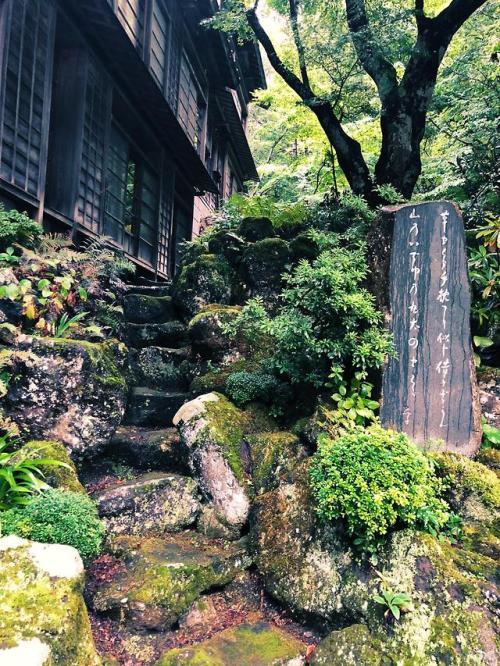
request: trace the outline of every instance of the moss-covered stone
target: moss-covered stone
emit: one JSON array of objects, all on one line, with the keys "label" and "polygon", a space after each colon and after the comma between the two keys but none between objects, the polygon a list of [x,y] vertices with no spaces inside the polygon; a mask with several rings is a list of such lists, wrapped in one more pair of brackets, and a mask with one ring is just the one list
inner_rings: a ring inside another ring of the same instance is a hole
[{"label": "moss-covered stone", "polygon": [[178,649],[170,650],[157,662],[155,666],[179,666],[183,665],[200,666],[233,666],[239,664],[246,666],[283,666],[302,663],[302,658],[306,650],[305,645],[283,630],[262,621],[253,624],[245,623],[233,628],[228,629],[197,645]]},{"label": "moss-covered stone", "polygon": [[175,314],[171,297],[169,296],[156,296],[144,294],[128,294],[124,299],[124,314],[126,321],[134,323],[164,323],[174,318]]},{"label": "moss-covered stone", "polygon": [[151,388],[165,390],[176,390],[181,391],[187,389],[190,372],[190,365],[188,359],[190,352],[189,348],[173,349],[151,346],[138,350],[131,350],[129,357],[130,383]]},{"label": "moss-covered stone", "polygon": [[475,460],[484,465],[496,473],[497,476],[500,476],[500,450],[491,448],[483,448],[478,451]]},{"label": "moss-covered stone", "polygon": [[193,346],[193,350],[204,358],[211,359],[218,359],[231,349],[242,347],[242,343],[234,339],[224,332],[224,327],[236,318],[240,313],[242,309],[238,306],[211,305],[205,306],[197,315],[195,315],[191,320],[188,327],[188,332]]},{"label": "moss-covered stone", "polygon": [[52,487],[77,492],[86,492],[78,478],[76,467],[71,459],[67,450],[64,445],[59,442],[51,441],[30,441],[21,447],[15,456],[15,460],[31,460],[43,458],[54,460],[63,463],[65,466],[45,465],[39,466],[44,474],[46,482]]},{"label": "moss-covered stone", "polygon": [[114,341],[98,343],[60,338],[25,338],[20,349],[11,351],[12,375],[5,401],[6,413],[34,438],[62,442],[70,451],[73,458],[94,455],[107,444],[112,433],[123,417],[127,387],[124,375],[125,347]]},{"label": "moss-covered stone", "polygon": [[244,253],[241,266],[243,276],[249,287],[251,296],[261,296],[264,300],[265,305],[271,307],[275,304],[282,285],[282,275],[292,259],[287,241],[277,238],[266,238],[250,245]]},{"label": "moss-covered stone", "polygon": [[238,232],[241,237],[250,242],[254,242],[273,237],[276,236],[273,225],[270,219],[265,217],[246,217],[241,222],[238,229]]},{"label": "moss-covered stone", "polygon": [[290,247],[294,261],[298,261],[302,259],[313,261],[319,256],[320,250],[317,241],[306,232],[301,232],[290,241]]},{"label": "moss-covered stone", "polygon": [[274,488],[278,485],[280,477],[288,475],[306,454],[297,437],[290,432],[276,431],[274,432],[263,432],[253,435],[248,435],[246,439],[250,448],[252,475],[255,491],[259,493],[265,492]]},{"label": "moss-covered stone", "polygon": [[0,663],[15,663],[10,659],[17,653],[19,665],[31,663],[22,658],[24,651],[29,651],[29,645],[38,640],[45,647],[48,663],[78,666],[98,666],[101,662],[95,649],[86,608],[82,597],[83,581],[83,566],[76,551],[67,546],[35,544],[12,537],[0,539]]},{"label": "moss-covered stone", "polygon": [[453,509],[467,520],[478,521],[491,521],[497,516],[500,509],[500,481],[494,472],[478,462],[473,461],[462,455],[451,453],[437,453],[432,456],[438,462],[440,475],[446,478],[448,483],[448,498]]},{"label": "moss-covered stone", "polygon": [[171,626],[205,590],[228,583],[239,573],[251,564],[244,541],[221,547],[195,533],[184,533],[176,536],[169,536],[161,539],[147,538],[117,537],[109,543],[110,552],[123,561],[123,568],[115,573],[111,581],[97,589],[91,601],[96,611],[111,613],[124,617],[134,628],[162,629]]},{"label": "moss-covered stone", "polygon": [[319,644],[311,658],[311,666],[381,666],[383,658],[381,643],[371,636],[366,625],[355,624],[343,629],[332,632]]},{"label": "moss-covered stone", "polygon": [[182,440],[188,451],[189,463],[193,475],[198,481],[205,497],[212,502],[221,520],[234,528],[241,528],[247,520],[250,503],[249,498],[251,489],[247,471],[248,465],[247,448],[244,441],[244,433],[246,422],[245,414],[238,409],[222,395],[217,393],[210,393],[201,396],[183,405],[174,418],[174,425],[178,426]]},{"label": "moss-covered stone", "polygon": [[234,278],[234,272],[226,260],[216,255],[210,254],[205,254],[196,258],[192,264],[185,264],[177,275],[173,287],[173,298],[175,304],[185,317],[190,319],[205,306],[211,303],[217,303],[226,304],[230,303]]},{"label": "moss-covered stone", "polygon": [[187,334],[185,326],[179,321],[170,321],[160,324],[127,324],[124,331],[124,338],[127,344],[131,347],[139,349],[150,346],[157,346],[171,348],[182,346],[187,343]]},{"label": "moss-covered stone", "polygon": [[244,240],[234,232],[225,230],[221,230],[211,234],[208,243],[208,249],[210,253],[223,256],[230,264],[234,265],[238,264],[246,245]]},{"label": "moss-covered stone", "polygon": [[238,353],[236,359],[219,366],[194,378],[190,385],[190,391],[196,394],[214,392],[226,393],[226,384],[229,377],[233,374],[239,372],[259,372],[262,368],[262,364],[259,356],[252,353],[248,356],[240,357]]}]

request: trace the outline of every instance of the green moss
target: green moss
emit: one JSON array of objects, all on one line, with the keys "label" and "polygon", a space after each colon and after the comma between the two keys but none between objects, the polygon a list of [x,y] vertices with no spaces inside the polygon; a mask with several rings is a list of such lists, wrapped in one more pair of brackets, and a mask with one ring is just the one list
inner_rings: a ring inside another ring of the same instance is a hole
[{"label": "green moss", "polygon": [[298,438],[290,432],[264,432],[259,434],[247,436],[247,441],[250,447],[252,462],[252,476],[257,493],[270,490],[278,485],[280,475],[284,475],[293,469],[304,454]]},{"label": "green moss", "polygon": [[481,464],[461,455],[452,453],[437,453],[432,455],[439,465],[440,475],[448,477],[451,492],[454,497],[459,511],[463,502],[472,496],[476,498],[487,507],[496,510],[500,509],[500,481],[493,471]]},{"label": "green moss", "polygon": [[244,485],[246,481],[245,471],[241,455],[241,441],[242,443],[246,422],[245,415],[221,394],[217,394],[220,400],[206,403],[206,416],[210,439],[216,443],[220,448],[225,459],[239,483]]},{"label": "green moss", "polygon": [[311,666],[378,666],[382,663],[382,647],[378,640],[372,636],[365,625],[357,624],[333,632],[320,643],[313,654],[311,661]]},{"label": "green moss", "polygon": [[496,473],[497,477],[500,476],[500,450],[491,448],[484,448],[479,450],[476,456],[476,461],[484,465]]},{"label": "green moss", "polygon": [[244,624],[226,630],[199,645],[169,651],[157,662],[156,666],[179,666],[183,664],[191,666],[227,666],[235,664],[243,664],[247,666],[271,666],[285,663],[290,660],[304,655],[307,646],[283,631],[264,622],[258,622],[254,624]]},{"label": "green moss", "polygon": [[216,315],[222,323],[226,323],[237,317],[241,311],[241,306],[231,306],[214,303],[204,306],[202,310],[191,319],[189,323],[189,328],[191,329],[205,322],[206,319],[210,320]]},{"label": "green moss", "polygon": [[52,648],[54,663],[69,664],[76,666],[97,666],[100,662],[94,646],[87,613],[82,595],[83,579],[51,578],[46,574],[36,569],[27,553],[27,548],[8,549],[0,554],[0,606],[3,610],[0,614],[0,644],[6,647],[13,647],[21,641],[37,637]]},{"label": "green moss", "polygon": [[234,273],[226,260],[214,254],[204,254],[199,256],[191,264],[185,264],[177,275],[173,287],[173,296],[175,304],[187,315],[192,318],[202,307],[209,303],[226,303],[230,302]]},{"label": "green moss", "polygon": [[59,488],[76,492],[85,493],[85,489],[79,481],[76,468],[70,457],[68,452],[64,445],[59,442],[53,441],[29,441],[16,453],[20,460],[29,459],[49,458],[64,463],[69,467],[46,465],[40,467],[45,476],[45,481],[54,488]]},{"label": "green moss", "polygon": [[229,365],[225,367],[212,370],[193,379],[190,386],[191,391],[197,393],[206,393],[216,391],[224,393],[226,389],[226,382],[231,375],[237,372],[258,372],[261,367],[261,362],[253,356],[249,358],[240,358]]},{"label": "green moss", "polygon": [[117,355],[123,347],[115,341],[111,340],[101,343],[97,343],[81,340],[75,340],[67,338],[43,338],[44,343],[48,343],[55,349],[60,352],[63,356],[67,353],[72,354],[82,351],[86,352],[87,356],[90,361],[90,370],[93,380],[100,384],[105,388],[113,390],[126,390],[127,387],[125,378],[119,369],[117,363]]},{"label": "green moss", "polygon": [[247,404],[244,410],[246,417],[247,424],[246,427],[246,433],[253,434],[264,432],[272,432],[278,430],[278,425],[276,419],[269,415],[268,408],[261,404],[256,402]]}]

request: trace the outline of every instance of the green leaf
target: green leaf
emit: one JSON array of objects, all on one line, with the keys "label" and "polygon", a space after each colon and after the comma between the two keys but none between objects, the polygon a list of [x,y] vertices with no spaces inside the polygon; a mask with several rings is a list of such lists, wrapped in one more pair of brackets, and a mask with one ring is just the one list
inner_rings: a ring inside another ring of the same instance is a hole
[{"label": "green leaf", "polygon": [[491,339],[487,337],[479,336],[474,336],[473,339],[475,345],[480,348],[487,348],[493,345],[494,341]]}]

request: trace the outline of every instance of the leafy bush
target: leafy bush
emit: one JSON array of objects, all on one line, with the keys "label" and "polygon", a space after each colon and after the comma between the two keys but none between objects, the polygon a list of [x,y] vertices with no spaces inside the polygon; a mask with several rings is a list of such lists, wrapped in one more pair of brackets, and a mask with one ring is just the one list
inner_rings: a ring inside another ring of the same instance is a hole
[{"label": "leafy bush", "polygon": [[257,401],[273,405],[272,411],[276,416],[280,413],[285,403],[290,397],[290,388],[286,384],[270,374],[262,372],[249,372],[244,371],[231,374],[226,383],[226,391],[228,395],[238,406],[242,406],[250,402]]},{"label": "leafy bush", "polygon": [[295,202],[278,202],[272,197],[264,195],[256,195],[250,196],[240,193],[232,195],[225,206],[226,215],[230,218],[263,217],[270,219],[275,229],[280,229],[286,227],[295,227],[302,224],[307,216],[307,207],[303,201]]},{"label": "leafy bush", "polygon": [[[0,436],[0,511],[16,506],[25,505],[31,501],[33,495],[49,488],[44,479],[43,466],[50,466],[69,467],[66,463],[43,456],[31,459],[24,459],[19,457],[16,450],[12,450],[14,442],[9,435]],[[46,447],[39,445],[36,452],[41,454]]]},{"label": "leafy bush", "polygon": [[344,434],[357,425],[364,426],[374,422],[377,418],[375,412],[379,406],[379,402],[372,399],[373,384],[363,380],[363,373],[356,373],[349,388],[344,380],[336,385],[336,391],[332,396],[332,400],[337,404],[334,410],[324,407],[323,412],[327,420],[325,425],[328,433],[333,436]]},{"label": "leafy bush", "polygon": [[103,525],[99,519],[96,507],[90,498],[82,493],[52,489],[35,498],[23,508],[13,508],[0,514],[0,530],[3,535],[14,534],[37,541],[45,543],[55,543],[69,545],[76,548],[85,561],[99,554],[101,550],[104,533]]},{"label": "leafy bush", "polygon": [[40,225],[29,217],[26,213],[22,213],[15,210],[5,211],[0,203],[0,251],[4,251],[10,246],[16,243],[32,249],[36,248],[40,241],[43,231]]},{"label": "leafy bush", "polygon": [[320,437],[320,446],[313,458],[311,469],[311,483],[319,517],[326,521],[341,519],[354,543],[362,552],[375,553],[391,530],[404,526],[416,528],[425,527],[420,516],[431,514],[438,528],[446,525],[449,517],[448,506],[439,496],[442,491],[442,484],[435,474],[432,463],[405,435],[385,430],[376,424],[365,430],[357,428],[333,441],[326,436]]},{"label": "leafy bush", "polygon": [[239,315],[226,329],[232,335],[240,334],[250,340],[258,334],[265,334],[271,337],[275,350],[272,361],[276,371],[289,379],[292,384],[309,383],[317,387],[324,387],[329,377],[338,383],[348,376],[360,371],[364,377],[369,369],[380,367],[386,355],[392,348],[389,335],[383,328],[380,314],[375,307],[373,297],[361,286],[367,275],[368,269],[362,250],[334,247],[329,250],[323,251],[313,263],[302,259],[290,275],[284,275],[285,285],[281,298],[283,303],[276,316],[272,317],[266,312],[263,302],[257,298],[247,302]]}]

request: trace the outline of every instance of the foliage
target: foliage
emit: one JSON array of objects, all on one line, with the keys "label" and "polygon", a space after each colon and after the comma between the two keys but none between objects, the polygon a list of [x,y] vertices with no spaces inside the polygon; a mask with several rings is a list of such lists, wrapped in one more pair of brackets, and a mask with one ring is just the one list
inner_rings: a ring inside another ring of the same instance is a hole
[{"label": "foliage", "polygon": [[443,487],[427,457],[403,434],[385,430],[376,424],[365,430],[358,427],[335,440],[323,435],[320,439],[318,452],[314,455],[310,474],[313,493],[317,503],[316,509],[320,518],[327,521],[341,519],[355,546],[362,552],[375,553],[390,532],[399,527],[426,528],[422,521],[422,513],[425,509],[432,511],[439,530],[446,524],[449,516],[447,504],[439,496]]},{"label": "foliage", "polygon": [[367,266],[362,250],[333,247],[322,252],[312,264],[305,260],[300,261],[290,275],[284,275],[285,286],[281,294],[282,305],[276,315],[272,316],[267,313],[261,300],[257,298],[248,301],[236,319],[227,326],[226,330],[233,335],[241,334],[250,339],[254,338],[258,333],[270,336],[274,344],[275,350],[272,360],[274,370],[289,379],[292,384],[308,383],[318,387],[324,386],[328,377],[340,382],[345,375],[361,372],[365,376],[369,369],[380,367],[391,348],[390,339],[382,327],[380,314],[376,310],[372,296],[361,285],[367,275]]},{"label": "foliage", "polygon": [[336,408],[332,410],[325,407],[323,412],[327,420],[326,428],[331,436],[348,433],[355,425],[365,426],[376,421],[375,411],[379,406],[379,402],[372,399],[373,385],[364,379],[363,373],[357,372],[354,377],[349,387],[346,382],[342,381],[336,385],[336,392],[332,395],[332,399],[336,404]]},{"label": "foliage", "polygon": [[376,603],[386,607],[385,616],[387,619],[391,614],[394,619],[399,620],[400,618],[401,612],[408,612],[412,609],[411,598],[407,593],[396,592],[384,585],[381,585],[380,594],[373,596],[373,599]]},{"label": "foliage", "polygon": [[[7,433],[0,437],[0,510],[5,510],[15,506],[26,505],[31,501],[33,495],[48,489],[48,485],[44,482],[44,474],[41,468],[45,466],[52,466],[69,467],[66,463],[54,459],[41,457],[32,459],[22,459],[18,457],[16,450],[11,449],[16,443]],[[40,444],[35,451],[42,453],[44,446]]]},{"label": "foliage", "polygon": [[285,227],[293,227],[299,225],[304,222],[307,214],[307,208],[304,201],[292,202],[282,202],[277,200],[272,197],[264,195],[257,195],[249,196],[243,193],[237,193],[232,195],[225,205],[225,209],[228,215],[242,218],[249,217],[265,217],[271,220],[273,226],[277,229]]},{"label": "foliage", "polygon": [[5,211],[4,207],[0,204],[0,251],[4,251],[14,244],[18,244],[28,248],[36,248],[40,241],[43,232],[41,226],[26,214],[13,210]]},{"label": "foliage", "polygon": [[19,257],[15,255],[15,250],[12,246],[8,246],[5,252],[0,252],[0,262],[4,262],[8,264],[19,264]]},{"label": "foliage", "polygon": [[498,428],[489,424],[483,419],[482,428],[483,432],[482,445],[483,448],[489,448],[500,449],[500,428]]},{"label": "foliage", "polygon": [[231,374],[228,378],[226,384],[226,391],[228,395],[236,405],[243,406],[251,402],[256,401],[264,403],[272,406],[271,412],[275,415],[281,414],[285,406],[290,397],[290,390],[288,386],[271,374],[263,372],[248,372],[244,371]]},{"label": "foliage", "polygon": [[101,550],[104,533],[104,528],[98,516],[96,507],[90,498],[82,493],[52,489],[35,498],[23,508],[15,508],[0,514],[0,528],[3,535],[15,533],[20,536],[45,543],[57,543],[73,546],[78,550],[83,559],[87,560],[99,554]]}]

